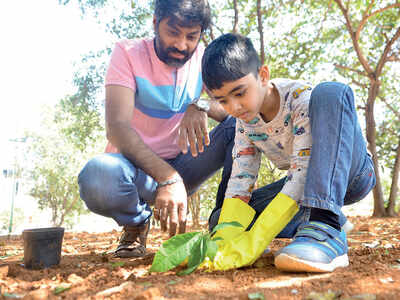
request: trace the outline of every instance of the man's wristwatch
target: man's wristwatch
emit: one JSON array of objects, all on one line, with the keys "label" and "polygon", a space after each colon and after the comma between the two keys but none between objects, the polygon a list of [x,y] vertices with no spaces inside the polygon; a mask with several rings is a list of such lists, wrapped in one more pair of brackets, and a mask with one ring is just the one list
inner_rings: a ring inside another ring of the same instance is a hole
[{"label": "man's wristwatch", "polygon": [[194,99],[194,100],[191,104],[195,105],[197,109],[204,112],[208,112],[210,109],[210,102],[207,100],[199,97],[199,98]]}]

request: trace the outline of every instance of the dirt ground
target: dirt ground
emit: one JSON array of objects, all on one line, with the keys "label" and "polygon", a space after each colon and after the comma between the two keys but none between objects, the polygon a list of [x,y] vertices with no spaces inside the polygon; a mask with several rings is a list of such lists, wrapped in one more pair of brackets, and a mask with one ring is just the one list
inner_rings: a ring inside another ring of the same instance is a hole
[{"label": "dirt ground", "polygon": [[375,219],[364,217],[353,217],[349,219],[355,224],[353,231],[348,235],[350,266],[331,273],[321,274],[301,273],[286,273],[278,271],[273,264],[273,253],[290,241],[276,238],[271,245],[271,252],[264,255],[250,267],[228,271],[207,272],[200,270],[186,276],[177,276],[174,271],[163,273],[148,273],[155,252],[167,236],[155,227],[151,228],[148,244],[150,253],[147,257],[138,259],[117,259],[112,257],[112,251],[118,244],[119,232],[115,231],[100,234],[78,233],[66,233],[64,237],[61,263],[57,266],[42,270],[28,270],[23,265],[23,242],[20,238],[0,241],[0,299],[22,298],[27,299],[214,299],[363,299],[400,299],[400,218]]}]

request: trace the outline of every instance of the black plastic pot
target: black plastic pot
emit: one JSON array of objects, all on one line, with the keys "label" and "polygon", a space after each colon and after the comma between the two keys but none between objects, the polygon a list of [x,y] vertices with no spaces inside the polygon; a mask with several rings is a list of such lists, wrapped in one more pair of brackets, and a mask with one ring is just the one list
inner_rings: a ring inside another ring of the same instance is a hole
[{"label": "black plastic pot", "polygon": [[60,263],[61,255],[61,251],[64,232],[64,228],[60,227],[52,227],[50,228],[46,228],[30,229],[24,230],[22,234],[24,242],[24,264],[26,268],[33,269],[40,269],[47,268],[53,265],[57,265]]}]

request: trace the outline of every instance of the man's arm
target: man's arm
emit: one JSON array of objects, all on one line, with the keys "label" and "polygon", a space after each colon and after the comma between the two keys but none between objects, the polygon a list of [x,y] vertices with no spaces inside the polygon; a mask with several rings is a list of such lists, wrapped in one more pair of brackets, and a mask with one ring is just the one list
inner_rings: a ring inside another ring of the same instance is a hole
[{"label": "man's arm", "polygon": [[192,155],[195,157],[197,156],[197,146],[200,153],[204,151],[204,143],[207,147],[210,143],[208,132],[208,127],[207,116],[219,122],[223,121],[228,115],[219,103],[215,101],[210,101],[210,109],[207,113],[199,110],[194,104],[189,105],[181,122],[180,128],[179,141],[179,147],[183,153],[187,153],[188,142],[189,143]]},{"label": "man's arm", "polygon": [[160,219],[162,227],[165,231],[168,217],[170,217],[170,234],[174,236],[179,219],[180,231],[184,231],[184,222],[186,222],[186,201],[187,196],[185,188],[181,178],[177,171],[166,162],[155,154],[144,142],[134,129],[131,126],[131,120],[134,109],[134,92],[130,89],[125,87],[113,85],[106,86],[106,125],[107,137],[110,142],[119,149],[120,152],[137,166],[144,171],[158,182],[164,182],[176,178],[180,180],[173,184],[169,184],[159,188],[158,187],[155,207],[160,210],[160,215],[155,217]]},{"label": "man's arm", "polygon": [[207,114],[208,114],[208,116],[216,121],[221,122],[228,116],[228,113],[226,112],[218,101],[210,100],[210,109]]}]

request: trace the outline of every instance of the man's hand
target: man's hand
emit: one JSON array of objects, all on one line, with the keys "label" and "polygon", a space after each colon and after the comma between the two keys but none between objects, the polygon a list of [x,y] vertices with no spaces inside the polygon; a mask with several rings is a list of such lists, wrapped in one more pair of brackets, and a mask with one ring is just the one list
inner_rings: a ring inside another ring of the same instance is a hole
[{"label": "man's hand", "polygon": [[203,152],[204,148],[204,143],[207,147],[210,142],[208,133],[207,122],[208,117],[206,112],[199,111],[194,105],[189,105],[187,109],[181,122],[180,128],[179,139],[178,143],[180,148],[183,153],[187,154],[187,146],[189,142],[192,155],[195,157],[198,155],[196,144],[198,147],[199,152]]},{"label": "man's hand", "polygon": [[154,215],[155,219],[160,221],[162,231],[167,231],[168,228],[167,223],[169,217],[169,231],[170,237],[176,234],[178,222],[179,222],[179,226],[178,233],[185,233],[186,228],[187,206],[187,196],[186,189],[182,180],[178,182],[160,187],[157,189],[157,193],[155,201]]}]

